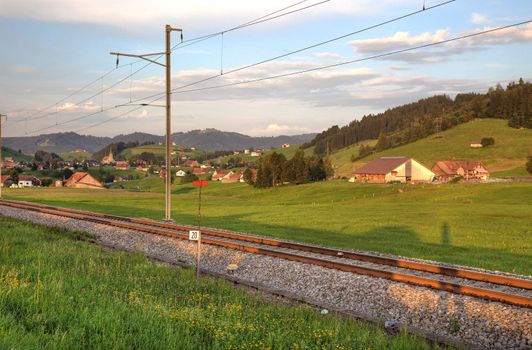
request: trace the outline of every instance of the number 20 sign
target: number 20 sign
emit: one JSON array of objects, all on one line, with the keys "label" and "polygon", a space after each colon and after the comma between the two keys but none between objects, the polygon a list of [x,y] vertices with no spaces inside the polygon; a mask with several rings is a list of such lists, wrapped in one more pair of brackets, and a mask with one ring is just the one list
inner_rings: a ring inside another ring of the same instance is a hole
[{"label": "number 20 sign", "polygon": [[196,241],[198,240],[200,235],[200,231],[196,230],[193,230],[189,231],[189,240]]}]

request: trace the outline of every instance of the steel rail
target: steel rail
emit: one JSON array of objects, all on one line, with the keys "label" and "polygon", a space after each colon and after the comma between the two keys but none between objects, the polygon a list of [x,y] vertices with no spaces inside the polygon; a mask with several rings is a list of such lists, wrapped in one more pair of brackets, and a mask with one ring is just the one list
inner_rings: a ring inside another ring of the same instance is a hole
[{"label": "steel rail", "polygon": [[[446,291],[519,306],[523,307],[532,308],[532,298],[481,288],[454,283],[402,273],[385,271],[378,269],[358,266],[305,256],[236,243],[221,241],[205,237],[202,242],[212,245],[257,254],[265,255],[318,266],[380,278]],[[61,212],[61,209],[49,209],[1,200],[1,205],[74,219],[88,221],[100,224],[181,239],[188,240],[188,235],[183,233],[170,232],[144,226],[139,226],[102,217],[103,213],[94,218],[87,214]]]},{"label": "steel rail", "polygon": [[[532,290],[532,281],[482,272],[418,262],[401,259],[390,258],[367,253],[359,253],[298,243],[241,234],[218,230],[210,228],[203,228],[202,233],[217,237],[225,238],[295,250],[324,255],[331,256],[389,266],[415,270],[425,272],[489,283],[503,285],[511,287]],[[96,216],[104,218],[176,230],[189,230],[193,228],[192,226],[159,222],[145,219],[125,217],[121,216],[86,211],[67,208],[61,208],[42,204],[8,200],[2,200],[3,202],[14,203],[22,203],[25,205],[86,215]]]}]

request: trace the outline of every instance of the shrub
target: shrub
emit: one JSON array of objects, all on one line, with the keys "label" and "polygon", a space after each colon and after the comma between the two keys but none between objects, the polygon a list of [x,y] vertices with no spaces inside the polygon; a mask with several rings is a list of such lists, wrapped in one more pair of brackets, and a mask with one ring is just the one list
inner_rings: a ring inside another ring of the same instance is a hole
[{"label": "shrub", "polygon": [[488,147],[486,146],[494,145],[495,143],[495,141],[493,137],[484,137],[483,139],[482,137],[481,143],[483,147]]}]

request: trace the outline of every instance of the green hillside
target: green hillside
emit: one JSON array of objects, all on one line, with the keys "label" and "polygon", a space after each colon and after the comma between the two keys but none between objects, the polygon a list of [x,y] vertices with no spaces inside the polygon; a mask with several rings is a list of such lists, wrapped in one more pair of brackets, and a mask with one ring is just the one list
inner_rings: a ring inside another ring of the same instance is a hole
[{"label": "green hillside", "polygon": [[71,152],[67,152],[59,153],[59,155],[63,160],[68,161],[78,160],[79,161],[88,160],[92,159],[92,154],[88,152],[84,151],[77,152],[73,151]]},{"label": "green hillside", "polygon": [[[145,145],[139,146],[132,148],[128,148],[121,152],[121,155],[128,159],[132,156],[139,155],[145,152],[152,153],[157,156],[164,157],[165,155],[165,145],[153,144]],[[204,154],[204,151],[200,150],[184,152],[182,146],[172,146],[172,151],[179,151],[181,155],[196,155],[198,156]]]},{"label": "green hillside", "polygon": [[[489,119],[476,119],[443,132],[439,137],[433,135],[406,145],[374,153],[354,163],[350,161],[351,154],[358,155],[358,147],[345,148],[333,154],[331,158],[338,176],[351,176],[353,170],[374,159],[384,156],[411,156],[430,168],[434,162],[441,160],[463,160],[470,159],[482,161],[491,173],[496,176],[526,176],[525,164],[528,156],[532,154],[532,129],[519,129],[508,127],[508,120],[494,119]],[[484,148],[470,148],[470,142],[479,142],[484,137],[492,137],[496,140],[494,145]]]},{"label": "green hillside", "polygon": [[12,149],[6,147],[2,147],[2,158],[8,157],[12,157],[15,161],[21,161],[28,162],[33,160],[33,157],[20,152],[20,153]]}]

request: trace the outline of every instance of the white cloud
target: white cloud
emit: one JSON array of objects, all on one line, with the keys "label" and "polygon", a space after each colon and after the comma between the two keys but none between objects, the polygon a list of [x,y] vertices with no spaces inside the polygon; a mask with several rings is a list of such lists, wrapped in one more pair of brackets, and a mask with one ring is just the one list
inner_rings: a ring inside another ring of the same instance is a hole
[{"label": "white cloud", "polygon": [[313,53],[312,55],[319,58],[334,59],[342,58],[342,56],[336,53],[326,52],[315,52],[317,53]]},{"label": "white cloud", "polygon": [[[513,27],[480,35],[436,46],[389,56],[382,59],[397,61],[425,63],[436,63],[446,60],[451,56],[457,55],[465,52],[485,49],[487,46],[504,45],[515,43],[532,41],[532,23],[517,27]],[[492,29],[492,27],[484,27],[458,33],[453,36],[449,29],[439,29],[433,33],[427,32],[417,35],[412,35],[407,32],[398,32],[391,36],[382,38],[355,40],[349,42],[355,52],[366,55],[370,55],[399,50],[411,47],[440,42],[455,37],[477,33]]]},{"label": "white cloud", "polygon": [[273,124],[269,124],[265,127],[261,128],[255,128],[248,130],[244,131],[245,134],[252,136],[261,136],[282,135],[293,135],[313,132],[311,130],[305,127],[290,125],[292,126],[286,125],[280,125],[275,123]]},{"label": "white cloud", "polygon": [[487,22],[487,18],[484,14],[474,12],[471,17],[471,22],[475,24],[481,24]]},{"label": "white cloud", "polygon": [[[10,0],[0,0],[1,16],[59,22],[102,24],[131,30],[148,25],[152,26],[159,25],[162,29],[162,24],[169,23],[183,27],[186,31],[195,30],[210,30],[215,27],[220,31],[224,27],[246,22],[290,5],[295,2],[284,0],[256,1],[251,2],[247,0],[186,0],[180,1],[154,0],[147,2],[143,0],[75,0],[49,0],[45,1],[33,0],[16,1]],[[290,16],[271,21],[277,24],[313,20],[317,17],[339,14],[343,15],[364,16],[390,11],[410,5],[416,6],[420,3],[415,0],[403,0],[399,1],[383,0],[376,3],[371,0],[360,0],[356,1],[342,0],[334,0]],[[314,1],[291,8],[287,11],[318,2]]]}]

